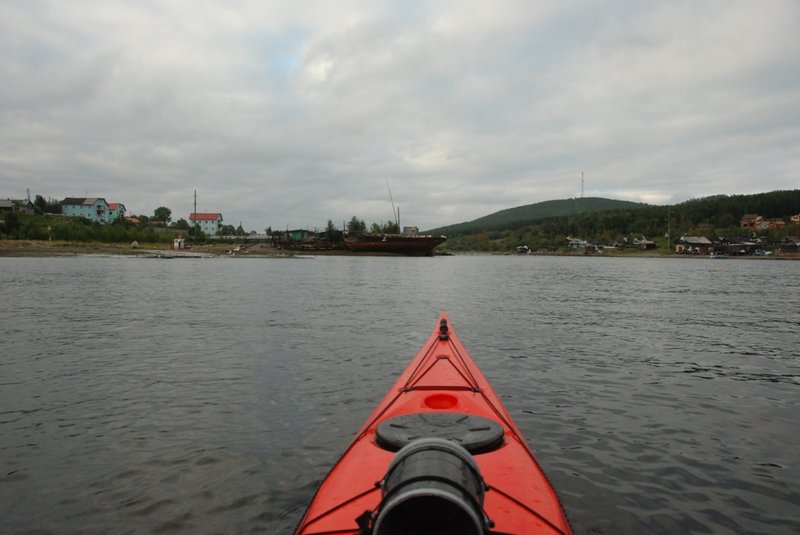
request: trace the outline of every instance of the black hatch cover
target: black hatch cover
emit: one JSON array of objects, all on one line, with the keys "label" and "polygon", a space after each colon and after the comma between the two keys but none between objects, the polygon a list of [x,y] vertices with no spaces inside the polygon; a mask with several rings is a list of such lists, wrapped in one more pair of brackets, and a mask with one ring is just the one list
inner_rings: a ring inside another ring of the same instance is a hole
[{"label": "black hatch cover", "polygon": [[395,417],[381,423],[376,430],[377,442],[383,448],[390,451],[397,451],[404,446],[417,439],[434,437],[449,440],[460,445],[473,454],[484,453],[494,450],[503,443],[503,428],[495,421],[479,416],[462,413],[442,412],[429,412],[427,413],[415,413]]}]

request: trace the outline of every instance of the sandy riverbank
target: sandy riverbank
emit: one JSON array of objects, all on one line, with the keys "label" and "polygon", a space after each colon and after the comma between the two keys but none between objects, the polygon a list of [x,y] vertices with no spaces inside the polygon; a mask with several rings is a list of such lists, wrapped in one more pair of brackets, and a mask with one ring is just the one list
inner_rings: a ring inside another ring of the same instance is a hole
[{"label": "sandy riverbank", "polygon": [[219,244],[199,245],[189,250],[175,251],[171,248],[171,244],[163,243],[145,243],[133,248],[130,244],[111,243],[47,241],[25,240],[0,240],[0,257],[52,257],[84,255],[156,256],[160,255],[193,256],[222,256],[237,255],[260,256],[287,256],[284,252],[275,249],[265,244],[255,244],[240,252],[235,251],[235,245],[227,244]]},{"label": "sandy riverbank", "polygon": [[222,256],[234,258],[273,258],[327,256],[397,256],[392,253],[361,252],[355,253],[340,249],[295,249],[279,249],[265,243],[257,243],[239,247],[237,244],[225,243],[195,245],[192,249],[180,250],[173,250],[170,243],[141,244],[137,247],[132,247],[128,244],[114,243],[38,241],[32,240],[0,240],[0,257],[57,257],[83,255],[93,255],[106,256],[111,255],[170,258],[189,258]]},{"label": "sandy riverbank", "polygon": [[[189,250],[174,251],[168,243],[146,243],[134,248],[130,244],[110,243],[47,241],[25,240],[0,240],[0,257],[55,257],[85,255],[109,255],[154,257],[211,257],[215,256],[238,257],[275,257],[337,255],[370,256],[386,256],[388,253],[350,253],[346,251],[283,250],[274,248],[268,244],[253,244],[236,252],[236,245],[225,243],[198,245]],[[708,259],[708,256],[665,254],[649,251],[634,252],[607,252],[588,255],[580,253],[562,253],[552,252],[531,254],[530,256],[562,256],[620,258],[679,258]],[[780,253],[765,257],[749,256],[731,256],[726,258],[732,259],[769,260],[800,260],[800,254]],[[436,255],[494,255],[513,256],[514,253],[461,252],[455,253],[443,252]]]}]

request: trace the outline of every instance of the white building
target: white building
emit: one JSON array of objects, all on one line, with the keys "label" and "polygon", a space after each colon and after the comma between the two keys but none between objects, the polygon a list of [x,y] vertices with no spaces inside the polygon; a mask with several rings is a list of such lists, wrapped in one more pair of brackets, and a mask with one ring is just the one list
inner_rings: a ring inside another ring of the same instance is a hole
[{"label": "white building", "polygon": [[202,232],[208,235],[213,236],[217,235],[221,229],[223,219],[221,213],[191,213],[189,217],[190,224],[193,228],[196,224]]}]

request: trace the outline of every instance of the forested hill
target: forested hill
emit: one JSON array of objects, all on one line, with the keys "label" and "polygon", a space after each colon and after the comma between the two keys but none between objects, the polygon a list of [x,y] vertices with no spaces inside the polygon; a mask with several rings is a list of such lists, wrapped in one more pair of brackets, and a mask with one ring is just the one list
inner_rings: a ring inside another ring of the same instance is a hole
[{"label": "forested hill", "polygon": [[644,208],[651,205],[629,201],[625,201],[594,197],[557,200],[553,200],[506,209],[479,218],[472,221],[451,225],[430,230],[429,234],[442,234],[450,236],[454,236],[490,230],[498,230],[522,227],[544,219],[613,210],[632,210]]},{"label": "forested hill", "polygon": [[747,214],[756,214],[769,219],[778,218],[787,218],[800,213],[800,189],[793,190],[781,190],[763,193],[744,195],[718,195],[691,200],[672,206],[673,213],[679,214],[682,218],[695,224],[704,223],[711,224],[718,228],[723,228],[731,224],[737,225],[742,217]]},{"label": "forested hill", "polygon": [[782,219],[786,225],[762,232],[771,242],[780,241],[781,236],[788,235],[800,236],[800,224],[791,222],[791,217],[800,214],[800,189],[745,195],[721,195],[691,200],[677,204],[660,206],[605,199],[572,199],[546,202],[505,210],[470,222],[430,230],[430,234],[444,234],[449,238],[440,248],[444,250],[501,251],[513,251],[515,247],[525,244],[534,250],[557,247],[566,243],[566,236],[607,243],[619,242],[630,236],[661,240],[668,231],[672,236],[689,235],[701,235],[713,240],[720,236],[736,236],[741,234],[740,221],[745,214],[756,214],[766,219]]}]

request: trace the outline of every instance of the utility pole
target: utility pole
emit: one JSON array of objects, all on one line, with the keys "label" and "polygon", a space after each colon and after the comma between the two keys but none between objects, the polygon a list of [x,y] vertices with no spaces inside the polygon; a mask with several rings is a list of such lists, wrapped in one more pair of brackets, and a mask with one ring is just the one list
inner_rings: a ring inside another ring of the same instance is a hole
[{"label": "utility pole", "polygon": [[667,241],[668,239],[667,253],[668,255],[671,251],[671,209],[668,205],[668,220]]},{"label": "utility pole", "polygon": [[194,191],[194,228],[195,230],[194,237],[196,241],[198,238],[198,231],[197,210],[197,199],[196,188]]}]

